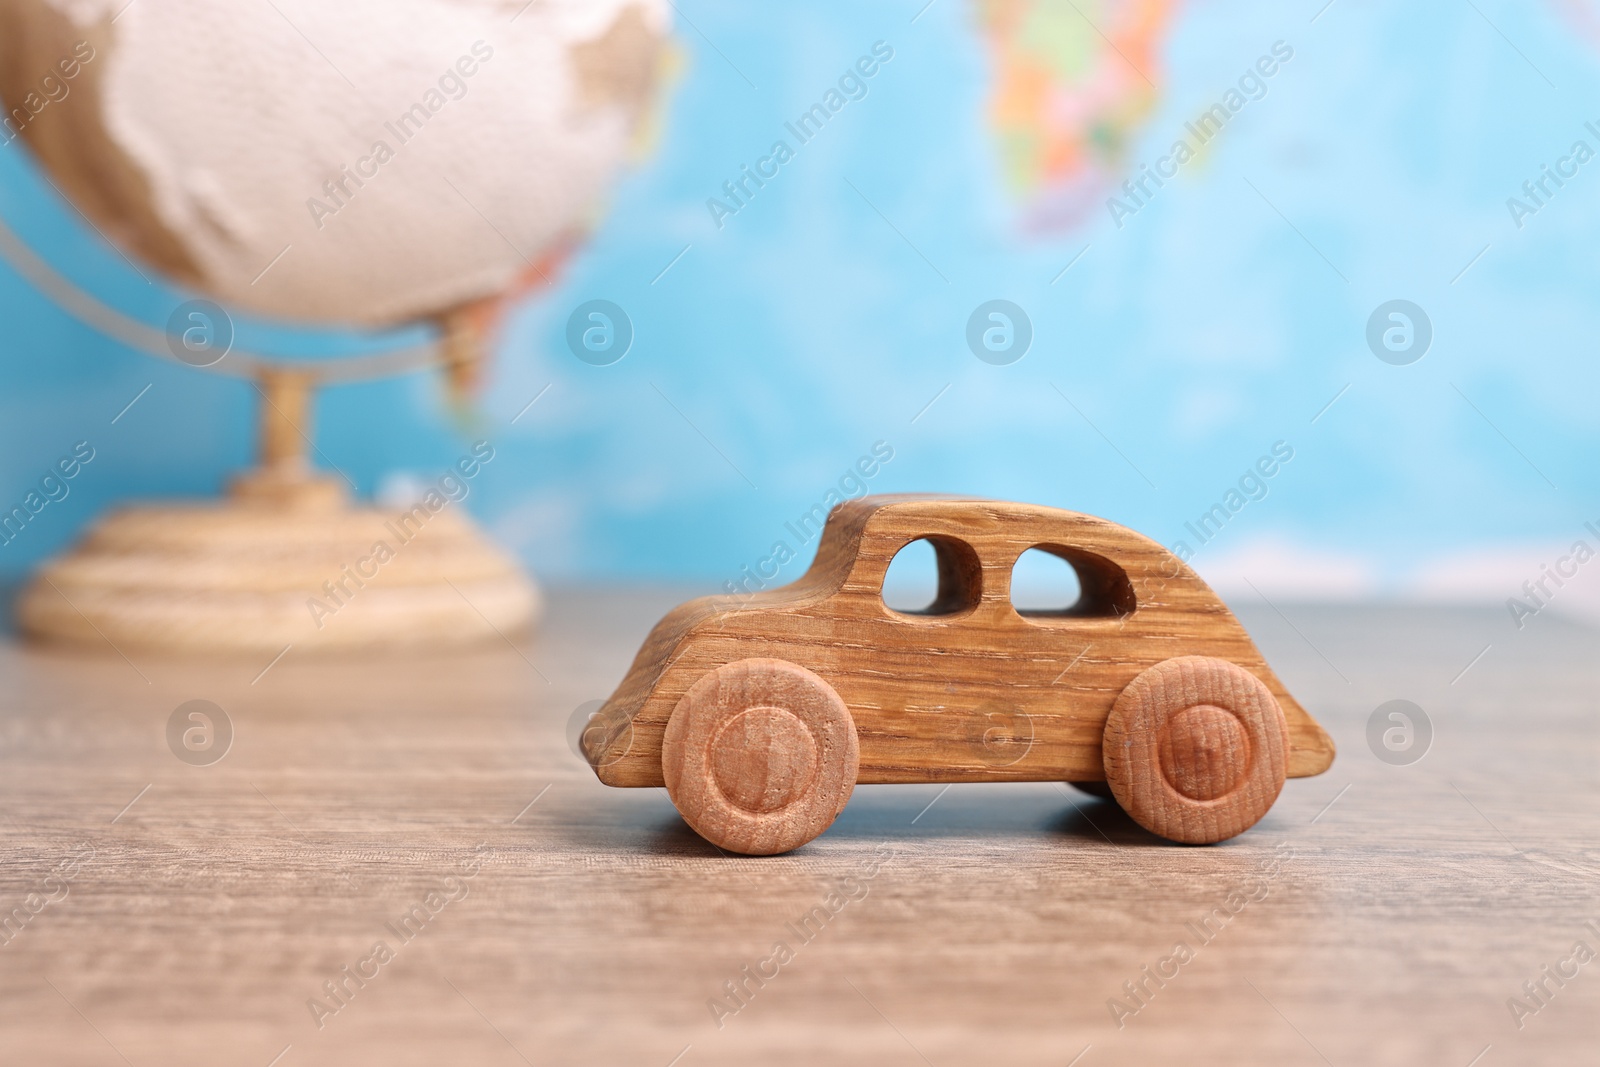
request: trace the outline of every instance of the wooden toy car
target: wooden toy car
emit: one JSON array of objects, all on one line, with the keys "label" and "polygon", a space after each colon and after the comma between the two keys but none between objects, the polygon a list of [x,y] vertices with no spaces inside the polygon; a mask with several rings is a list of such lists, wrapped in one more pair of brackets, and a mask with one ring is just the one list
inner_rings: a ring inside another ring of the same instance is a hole
[{"label": "wooden toy car", "polygon": [[[844,502],[831,511],[810,570],[789,586],[752,594],[705,597],[678,606],[655,626],[619,687],[586,729],[580,745],[601,781],[612,786],[664,786],[687,824],[720,848],[755,856],[789,851],[821,834],[845,807],[855,784],[1002,781],[1104,782],[1129,816],[1154,833],[1186,844],[1222,841],[1254,825],[1275,801],[1286,778],[1316,775],[1331,765],[1335,750],[1329,736],[1286,691],[1233,614],[1192,570],[1160,544],[1104,519],[1041,506],[944,497],[878,496]],[[1018,612],[1009,592],[1013,566],[1030,547],[1061,557],[1076,569],[1081,591],[1077,604],[1059,613]],[[925,613],[907,614],[887,607],[881,593],[889,563],[902,547],[921,538],[932,543],[938,563],[938,593]]]}]

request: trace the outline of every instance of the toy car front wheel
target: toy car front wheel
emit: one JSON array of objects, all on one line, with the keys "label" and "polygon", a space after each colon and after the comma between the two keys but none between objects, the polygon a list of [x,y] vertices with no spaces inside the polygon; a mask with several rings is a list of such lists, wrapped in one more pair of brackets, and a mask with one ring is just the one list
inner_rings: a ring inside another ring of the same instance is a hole
[{"label": "toy car front wheel", "polygon": [[1213,843],[1232,837],[1254,825],[1274,803],[1285,781],[1288,749],[1286,719],[1266,684],[1236,664],[1210,657],[1191,656],[1169,659],[1143,671],[1120,694],[1104,727],[1103,754],[1106,777],[1117,802],[1131,817],[1153,833],[1181,843]]},{"label": "toy car front wheel", "polygon": [[723,665],[698,679],[677,703],[665,729],[661,759],[668,794],[687,824],[719,848],[750,855],[769,855],[796,849],[825,831],[846,805],[857,779],[859,746],[854,720],[838,693],[815,673],[783,659],[751,658]]}]

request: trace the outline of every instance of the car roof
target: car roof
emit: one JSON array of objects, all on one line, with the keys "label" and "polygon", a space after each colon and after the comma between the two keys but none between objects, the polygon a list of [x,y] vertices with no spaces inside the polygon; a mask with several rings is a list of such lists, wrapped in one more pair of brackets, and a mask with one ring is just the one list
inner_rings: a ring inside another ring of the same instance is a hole
[{"label": "car roof", "polygon": [[1100,548],[1118,554],[1125,551],[1171,556],[1165,546],[1112,520],[1051,506],[1004,501],[971,496],[932,494],[883,494],[842,501],[829,515],[823,541],[836,540],[840,549],[861,550],[863,537],[874,539],[887,533],[903,542],[940,534],[971,538],[982,555],[981,542],[1056,544],[1069,548],[1083,548],[1077,540],[1092,541]]}]

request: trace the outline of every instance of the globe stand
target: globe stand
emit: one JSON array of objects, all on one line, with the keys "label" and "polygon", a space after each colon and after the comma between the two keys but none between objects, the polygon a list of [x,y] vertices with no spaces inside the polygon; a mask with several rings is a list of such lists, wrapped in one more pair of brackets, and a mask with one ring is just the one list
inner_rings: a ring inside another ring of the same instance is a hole
[{"label": "globe stand", "polygon": [[17,618],[23,633],[42,640],[175,652],[228,652],[276,655],[288,648],[385,650],[458,646],[507,638],[532,625],[541,607],[537,589],[517,564],[485,538],[459,505],[438,492],[396,512],[351,504],[343,482],[316,471],[307,458],[314,373],[303,370],[260,369],[256,377],[262,395],[258,465],[235,478],[222,502],[135,506],[108,513],[68,553],[46,563],[18,599]]},{"label": "globe stand", "polygon": [[228,489],[231,497],[238,501],[294,510],[341,508],[349,499],[343,484],[333,477],[317,473],[308,460],[307,449],[313,381],[309,373],[292,371],[265,371],[256,383],[261,395],[258,465],[233,479]]}]

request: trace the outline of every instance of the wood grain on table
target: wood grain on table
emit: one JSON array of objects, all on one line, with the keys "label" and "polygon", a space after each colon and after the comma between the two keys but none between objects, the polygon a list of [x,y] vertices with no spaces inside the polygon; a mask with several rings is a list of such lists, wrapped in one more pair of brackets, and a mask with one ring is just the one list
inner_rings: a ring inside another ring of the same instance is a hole
[{"label": "wood grain on table", "polygon": [[[1107,804],[1054,784],[861,786],[832,830],[796,853],[759,859],[722,856],[683,826],[662,790],[603,787],[571,748],[573,712],[610,694],[649,628],[680,592],[558,592],[541,635],[515,647],[398,659],[173,660],[0,645],[0,1063],[178,1065],[542,1064],[905,1063],[1131,1064],[1152,1062],[1454,1065],[1586,1062],[1600,1039],[1600,962],[1572,963],[1576,941],[1600,950],[1600,681],[1596,631],[1542,615],[1519,633],[1501,611],[1234,604],[1284,683],[1336,739],[1340,756],[1325,776],[1293,781],[1257,828],[1219,847],[1163,844]],[[1430,751],[1410,766],[1380,762],[1367,743],[1368,716],[1397,697],[1420,704],[1433,724]],[[234,735],[220,762],[169,748],[168,719],[191,699],[223,708]]]}]

